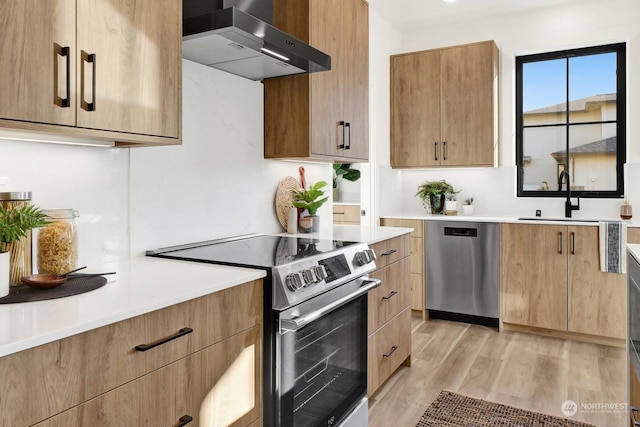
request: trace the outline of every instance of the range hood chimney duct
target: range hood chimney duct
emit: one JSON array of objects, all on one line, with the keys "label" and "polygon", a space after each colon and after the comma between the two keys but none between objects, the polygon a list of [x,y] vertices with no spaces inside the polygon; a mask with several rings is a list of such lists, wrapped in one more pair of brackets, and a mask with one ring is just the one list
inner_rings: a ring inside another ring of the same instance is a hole
[{"label": "range hood chimney duct", "polygon": [[289,75],[331,70],[331,60],[330,56],[287,34],[273,26],[273,0],[183,0],[183,57],[187,59],[253,80],[258,80]]}]

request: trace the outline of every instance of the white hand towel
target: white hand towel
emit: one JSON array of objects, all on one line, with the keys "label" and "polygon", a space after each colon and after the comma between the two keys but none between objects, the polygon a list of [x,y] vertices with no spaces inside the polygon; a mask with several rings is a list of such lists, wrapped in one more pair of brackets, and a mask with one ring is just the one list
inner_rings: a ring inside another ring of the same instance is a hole
[{"label": "white hand towel", "polygon": [[613,221],[609,222],[599,222],[599,240],[600,270],[603,272],[622,273],[626,273],[626,258],[625,254],[626,248],[626,224],[620,221]]}]

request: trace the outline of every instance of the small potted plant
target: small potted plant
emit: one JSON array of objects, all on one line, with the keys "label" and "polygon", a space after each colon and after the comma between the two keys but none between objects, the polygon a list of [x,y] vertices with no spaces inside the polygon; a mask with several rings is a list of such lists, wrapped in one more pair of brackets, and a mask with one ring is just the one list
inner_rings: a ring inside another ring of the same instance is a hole
[{"label": "small potted plant", "polygon": [[458,193],[451,184],[447,183],[446,180],[440,180],[438,181],[428,181],[422,184],[418,187],[418,191],[415,196],[421,198],[423,205],[427,211],[432,214],[443,214],[445,210],[445,200],[447,194],[454,195]]},{"label": "small potted plant", "polygon": [[324,181],[320,181],[312,185],[307,191],[306,189],[296,190],[293,191],[293,206],[307,211],[308,215],[302,214],[298,223],[299,231],[305,233],[319,230],[319,218],[316,214],[317,210],[328,200],[328,197],[321,198],[324,194],[323,188],[328,184]]},{"label": "small potted plant", "polygon": [[475,208],[473,204],[474,200],[474,198],[472,197],[468,197],[464,202],[464,204],[462,208],[463,210],[463,214],[466,215],[473,215]]},{"label": "small potted plant", "polygon": [[338,187],[342,179],[345,179],[351,182],[355,182],[360,178],[361,174],[359,170],[351,168],[351,164],[334,163],[333,166],[334,173],[333,180],[333,200],[338,202],[339,198],[339,189]]},{"label": "small potted plant", "polygon": [[457,215],[457,198],[455,193],[447,193],[445,196],[445,214],[448,215]]},{"label": "small potted plant", "polygon": [[26,236],[29,230],[47,225],[49,222],[46,215],[37,207],[30,205],[26,205],[11,209],[5,209],[0,203],[0,297],[8,296],[9,290],[10,262],[10,254],[11,244]]}]

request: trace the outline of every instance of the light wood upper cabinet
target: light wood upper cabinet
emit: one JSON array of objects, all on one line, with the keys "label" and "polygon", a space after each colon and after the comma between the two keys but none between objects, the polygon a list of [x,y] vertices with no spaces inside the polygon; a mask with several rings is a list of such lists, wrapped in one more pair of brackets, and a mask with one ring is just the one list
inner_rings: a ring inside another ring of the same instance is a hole
[{"label": "light wood upper cabinet", "polygon": [[333,68],[329,71],[264,80],[265,97],[265,158],[302,158],[326,161],[367,161],[368,154],[368,4],[362,0],[274,0],[274,22],[276,26],[331,56]]},{"label": "light wood upper cabinet", "polygon": [[0,85],[0,127],[9,130],[65,136],[92,141],[113,142],[117,145],[156,145],[181,143],[181,37],[182,3],[178,0],[160,0],[152,2],[137,0],[90,0],[86,1],[58,0],[27,0],[18,2],[3,1],[0,5],[0,52],[3,56],[0,69],[5,78]]},{"label": "light wood upper cabinet", "polygon": [[499,52],[493,41],[391,56],[391,165],[396,168],[453,166],[495,166],[499,157],[498,101],[499,75]]},{"label": "light wood upper cabinet", "polygon": [[501,230],[501,273],[503,310],[502,311],[502,322],[559,330],[567,330],[567,267],[566,248],[563,244],[566,233],[566,226],[556,226],[521,224],[503,224]]},{"label": "light wood upper cabinet", "polygon": [[[179,138],[179,122],[181,73],[179,60],[181,56],[181,40],[175,36],[181,33],[181,2],[174,0],[137,1],[123,0],[95,0],[77,2],[77,19],[78,49],[77,71],[79,78],[77,126],[87,128]],[[94,56],[96,62],[90,63],[83,59],[82,51]],[[88,111],[82,104],[83,99],[87,103],[93,102],[96,110]],[[95,70],[95,82],[91,79]],[[92,95],[95,86],[95,100]]]},{"label": "light wood upper cabinet", "polygon": [[609,338],[620,339],[626,337],[626,298],[625,275],[600,272],[598,245],[598,227],[586,226],[565,226],[518,224],[503,224],[501,230],[502,321],[506,323],[571,332]]},{"label": "light wood upper cabinet", "polygon": [[13,1],[5,0],[0,3],[0,56],[0,73],[3,77],[0,81],[0,118],[15,120],[75,126],[75,74],[74,67],[76,55],[75,10],[76,0],[35,0]]}]

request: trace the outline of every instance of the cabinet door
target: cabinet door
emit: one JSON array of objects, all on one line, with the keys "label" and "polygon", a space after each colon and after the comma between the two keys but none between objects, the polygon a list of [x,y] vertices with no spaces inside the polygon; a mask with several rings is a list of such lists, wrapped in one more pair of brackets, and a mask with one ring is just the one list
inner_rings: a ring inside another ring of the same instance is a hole
[{"label": "cabinet door", "polygon": [[558,330],[567,330],[567,247],[566,243],[567,227],[561,226],[518,224],[503,224],[501,230],[501,246],[502,320],[508,323]]},{"label": "cabinet door", "polygon": [[428,51],[392,57],[391,62],[391,167],[419,167],[438,166],[442,157],[440,138],[440,51]]},{"label": "cabinet door", "polygon": [[626,275],[600,272],[598,242],[598,227],[582,226],[569,226],[569,233],[568,323],[569,331],[615,338],[626,338]]},{"label": "cabinet door", "polygon": [[311,45],[331,56],[331,70],[309,74],[311,89],[311,126],[310,133],[312,154],[332,156],[341,156],[346,136],[346,127],[340,124],[344,119],[342,106],[343,102],[342,80],[346,65],[342,60],[342,56],[347,54],[342,47],[343,30],[342,26],[343,4],[344,0],[311,0],[309,5],[310,9],[310,41]]},{"label": "cabinet door", "polygon": [[178,138],[179,134],[181,67],[181,20],[182,3],[177,0],[157,0],[152,2],[140,0],[89,0],[77,2],[77,52],[78,94],[77,127]]},{"label": "cabinet door", "polygon": [[75,79],[76,45],[75,23],[76,17],[76,0],[31,0],[11,1],[7,0],[0,3],[0,69],[0,74],[3,78],[0,84],[0,118],[71,126],[75,125]]},{"label": "cabinet door", "polygon": [[382,285],[369,293],[368,298],[368,327],[369,335],[373,333],[381,326],[406,308],[410,306],[411,302],[411,298],[409,266],[409,258],[407,257],[371,273],[372,277],[382,280]]},{"label": "cabinet door", "polygon": [[369,47],[368,4],[362,0],[343,1],[343,10],[342,14],[343,24],[343,45],[340,51],[341,59],[344,65],[342,86],[343,90],[343,109],[344,119],[349,125],[348,139],[342,156],[354,160],[367,160],[369,149],[369,81],[368,77]]},{"label": "cabinet door", "polygon": [[494,75],[493,52],[494,44],[490,42],[482,43],[451,48],[442,49],[441,78],[442,138],[443,150],[442,165],[449,166],[485,165],[491,166],[493,162],[493,98]]},{"label": "cabinet door", "polygon": [[248,426],[259,417],[261,409],[261,328],[256,326],[230,338],[162,368],[38,424],[39,427],[93,426],[167,426],[178,425],[181,417],[192,417],[195,426]]}]

